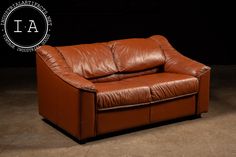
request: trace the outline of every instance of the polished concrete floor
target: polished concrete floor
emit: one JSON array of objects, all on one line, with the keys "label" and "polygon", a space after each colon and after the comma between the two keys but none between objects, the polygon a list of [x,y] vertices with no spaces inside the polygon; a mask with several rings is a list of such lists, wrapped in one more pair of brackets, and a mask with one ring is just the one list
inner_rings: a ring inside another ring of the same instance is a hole
[{"label": "polished concrete floor", "polygon": [[0,157],[44,157],[49,156],[56,157],[60,156],[93,157],[156,157],[160,156],[165,157],[231,157],[236,156],[236,66],[212,66],[211,97],[209,113],[205,114],[200,118],[178,122],[128,133],[89,142],[83,145],[79,144],[61,132],[44,122],[37,112],[37,95],[35,81],[35,70],[27,68],[17,69],[12,68],[4,69],[0,69]]}]

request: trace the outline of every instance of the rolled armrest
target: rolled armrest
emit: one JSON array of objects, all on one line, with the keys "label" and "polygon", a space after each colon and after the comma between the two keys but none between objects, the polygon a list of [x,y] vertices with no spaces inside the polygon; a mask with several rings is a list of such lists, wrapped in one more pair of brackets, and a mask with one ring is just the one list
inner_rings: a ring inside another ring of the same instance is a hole
[{"label": "rolled armrest", "polygon": [[92,82],[73,72],[70,67],[69,68],[63,57],[57,50],[55,47],[51,47],[51,46],[46,45],[44,46],[40,46],[40,47],[36,49],[36,51],[38,55],[53,72],[64,81],[73,86],[79,89],[81,89],[91,91],[96,91],[94,84]]},{"label": "rolled armrest", "polygon": [[166,38],[160,35],[156,35],[151,37],[151,39],[152,39],[159,43],[164,52],[166,59],[166,61],[164,67],[164,71],[168,72],[179,73],[180,73],[197,77],[199,77],[203,74],[210,70],[210,67],[207,66],[191,59],[182,55],[178,51],[173,48]]}]

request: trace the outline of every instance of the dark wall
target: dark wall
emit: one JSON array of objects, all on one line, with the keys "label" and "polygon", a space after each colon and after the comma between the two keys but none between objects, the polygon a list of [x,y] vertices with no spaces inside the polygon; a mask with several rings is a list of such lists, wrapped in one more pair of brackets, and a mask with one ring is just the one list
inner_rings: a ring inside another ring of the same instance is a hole
[{"label": "dark wall", "polygon": [[[140,1],[136,0],[128,1],[126,0],[105,2],[101,0],[97,1],[87,0],[66,0],[62,2],[37,1],[47,9],[52,19],[53,24],[51,32],[51,36],[47,44],[56,45],[66,45],[107,41],[117,39],[137,37],[147,37],[156,34],[161,34],[167,37],[175,48],[185,55],[206,64],[236,64],[233,54],[233,38],[235,26],[234,22],[235,20],[233,5],[225,1],[220,2],[214,1],[212,3],[201,1],[192,1],[188,0],[182,1],[164,0]],[[0,67],[13,66],[35,66],[35,53],[24,53],[13,50],[9,47],[1,37],[0,42]],[[11,0],[0,6],[0,16],[15,1]]]}]

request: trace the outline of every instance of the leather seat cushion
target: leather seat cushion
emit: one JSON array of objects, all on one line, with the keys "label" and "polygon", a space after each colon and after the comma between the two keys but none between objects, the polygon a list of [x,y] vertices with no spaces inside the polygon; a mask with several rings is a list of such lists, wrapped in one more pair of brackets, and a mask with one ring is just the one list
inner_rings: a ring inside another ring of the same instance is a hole
[{"label": "leather seat cushion", "polygon": [[164,64],[165,60],[165,57],[163,52],[159,45],[153,40],[148,38],[146,39],[139,39],[136,38],[132,39],[126,39],[113,41],[109,42],[109,44],[112,48],[112,52],[114,55],[114,59],[116,64],[119,71],[120,72],[132,72],[139,71],[159,66]]},{"label": "leather seat cushion", "polygon": [[97,90],[97,101],[98,109],[117,107],[128,105],[137,105],[143,103],[149,103],[155,101],[160,101],[170,99],[187,95],[194,94],[198,91],[198,82],[197,78],[191,76],[179,74],[171,73],[158,73],[154,74],[146,75],[134,77],[118,81],[111,82],[95,83],[95,86]]},{"label": "leather seat cushion", "polygon": [[146,103],[152,101],[149,87],[141,84],[137,81],[135,81],[131,78],[129,79],[122,80],[118,81],[110,82],[99,83],[95,83],[95,86],[97,90],[97,104],[99,109],[102,108],[108,108],[118,106],[130,105],[135,104]]},{"label": "leather seat cushion", "polygon": [[150,88],[152,99],[152,101],[162,101],[166,99],[172,99],[178,97],[180,97],[186,95],[196,94],[198,91],[199,86],[198,85],[198,79],[195,77],[187,75],[172,73],[157,73],[159,74],[154,74],[141,76],[142,81],[143,79]]},{"label": "leather seat cushion", "polygon": [[56,47],[57,49],[61,54],[69,66],[72,68],[73,72],[78,74],[86,78],[95,78],[109,75],[118,72],[118,71],[114,62],[112,54],[109,46],[105,43],[96,43],[92,44],[84,44],[72,46],[68,46]]}]

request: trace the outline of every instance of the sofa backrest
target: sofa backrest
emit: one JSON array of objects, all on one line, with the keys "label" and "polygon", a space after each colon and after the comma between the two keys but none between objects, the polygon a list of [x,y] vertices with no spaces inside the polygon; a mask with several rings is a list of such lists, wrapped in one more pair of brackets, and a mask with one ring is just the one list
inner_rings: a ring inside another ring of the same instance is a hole
[{"label": "sofa backrest", "polygon": [[93,44],[83,44],[79,45],[71,46],[56,47],[58,50],[62,55],[66,61],[68,65],[72,68],[73,72],[78,74],[86,78],[95,78],[109,75],[118,72],[115,63],[114,63],[112,54],[109,47],[104,43],[95,43]]},{"label": "sofa backrest", "polygon": [[119,72],[134,72],[143,70],[148,69],[162,65],[165,61],[165,57],[159,45],[153,40],[149,38],[145,39],[137,38],[133,39],[126,39],[113,41],[109,42],[110,47],[111,45],[113,56],[114,54],[114,60],[117,66]]},{"label": "sofa backrest", "polygon": [[119,80],[124,78],[147,74],[154,73],[160,70],[158,67],[164,64],[165,60],[165,56],[157,42],[149,38],[145,39],[139,38],[135,38],[133,39],[127,39],[111,41],[107,43],[81,44],[82,45],[68,46],[56,47],[69,66],[71,67],[74,72],[94,82],[103,82],[108,81]]}]

